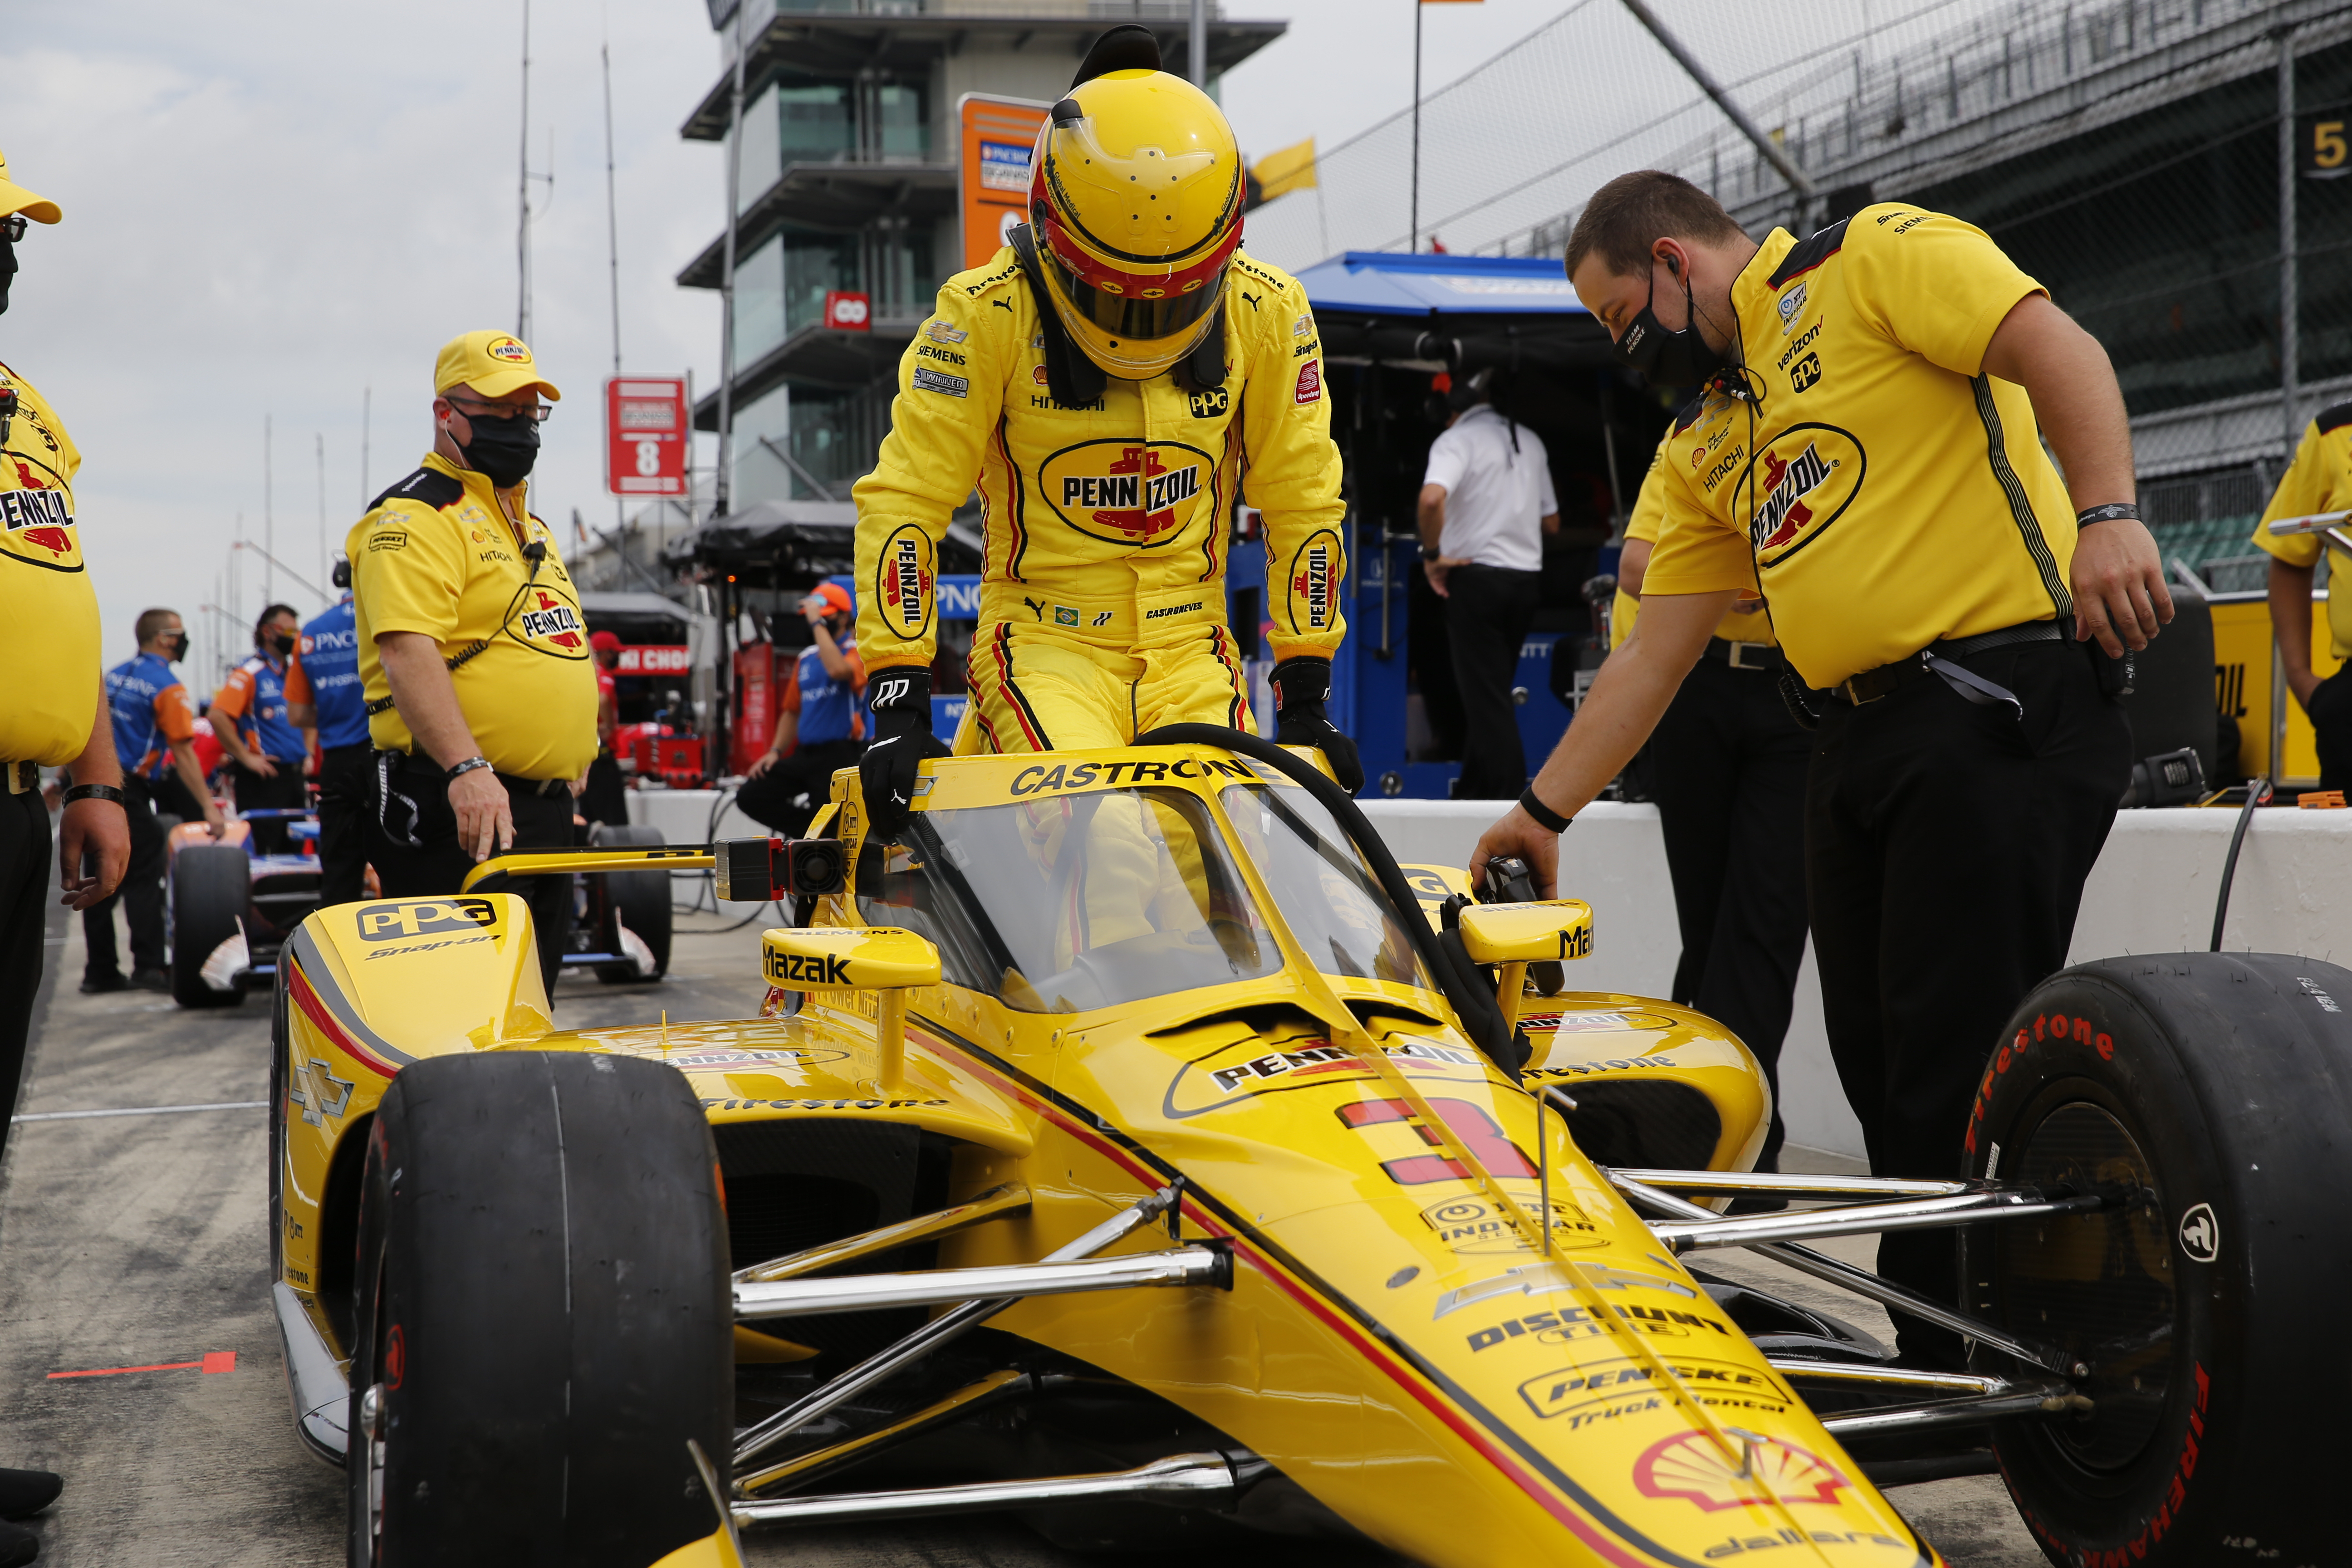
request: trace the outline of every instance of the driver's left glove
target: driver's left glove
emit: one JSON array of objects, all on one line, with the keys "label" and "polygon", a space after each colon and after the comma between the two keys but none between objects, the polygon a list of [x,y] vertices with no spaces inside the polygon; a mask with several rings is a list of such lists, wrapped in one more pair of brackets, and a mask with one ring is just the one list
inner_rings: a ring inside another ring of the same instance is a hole
[{"label": "driver's left glove", "polygon": [[1324,658],[1296,657],[1277,663],[1270,677],[1277,717],[1276,743],[1321,749],[1339,784],[1351,795],[1360,789],[1365,780],[1355,742],[1334,726],[1325,711],[1331,687],[1330,662]]},{"label": "driver's left glove", "polygon": [[929,670],[898,668],[876,674],[867,687],[875,735],[860,760],[860,786],[868,821],[868,834],[880,840],[895,837],[909,816],[920,761],[951,754],[949,747],[938,741],[932,729]]}]

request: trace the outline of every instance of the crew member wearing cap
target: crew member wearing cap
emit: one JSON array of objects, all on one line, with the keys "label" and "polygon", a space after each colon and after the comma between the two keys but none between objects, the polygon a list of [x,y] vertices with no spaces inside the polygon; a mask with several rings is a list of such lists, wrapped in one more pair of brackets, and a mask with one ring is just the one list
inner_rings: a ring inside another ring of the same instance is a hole
[{"label": "crew member wearing cap", "polygon": [[[1775,1172],[1786,1132],[1776,1066],[1790,1021],[1807,932],[1802,816],[1811,739],[1790,714],[1777,682],[1784,665],[1763,600],[1750,591],[1728,607],[1649,739],[1643,780],[1658,812],[1682,945],[1669,995],[1730,1028],[1758,1058],[1774,1095],[1773,1114],[1755,1169]],[[1629,519],[1617,574],[1620,601],[1611,626],[1615,647],[1632,636],[1667,500],[1666,443],[1661,443]]]},{"label": "crew member wearing cap", "polygon": [[[110,710],[100,700],[100,616],[79,548],[72,489],[79,455],[59,419],[32,385],[8,365],[0,364],[0,668],[16,673],[0,690],[0,1151],[11,1123],[46,947],[46,892],[53,835],[37,770],[61,764],[72,769],[57,835],[58,873],[68,907],[84,910],[113,892],[129,861],[130,839]],[[40,1537],[19,1523],[58,1498],[63,1482],[49,1472],[0,1468],[0,1568],[16,1568],[38,1557]],[[27,220],[54,225],[61,216],[57,205],[14,183],[0,158],[0,312],[6,310]]]},{"label": "crew member wearing cap", "polygon": [[1329,437],[1324,354],[1303,289],[1290,276],[1239,252],[1244,186],[1236,142],[1219,107],[1196,87],[1162,70],[1150,30],[1126,25],[1102,36],[1038,134],[1028,224],[984,267],[951,277],[902,360],[891,427],[875,469],[856,485],[859,649],[867,668],[876,737],[862,764],[863,796],[875,828],[892,833],[911,804],[918,762],[943,750],[932,737],[929,697],[938,605],[935,560],[950,515],[978,484],[983,501],[985,555],[969,680],[978,747],[1003,752],[1120,745],[1154,728],[1183,721],[1249,728],[1249,695],[1222,586],[1237,495],[1265,514],[1279,740],[1320,748],[1343,784],[1361,784],[1354,746],[1325,716],[1332,656],[1343,635],[1340,463]]},{"label": "crew member wearing cap", "polygon": [[[233,668],[208,710],[215,735],[232,761],[235,801],[239,811],[301,809],[307,803],[305,774],[311,738],[292,715],[287,688],[290,663],[301,636],[299,616],[291,606],[273,603],[263,611],[254,629],[255,652]],[[284,853],[290,839],[284,818],[272,817],[251,820],[253,844],[264,854]]]},{"label": "crew member wearing cap", "polygon": [[797,654],[791,677],[782,689],[773,738],[766,753],[752,764],[736,799],[740,810],[788,838],[800,836],[828,796],[830,781],[836,770],[856,764],[862,746],[864,724],[857,700],[866,683],[852,630],[856,617],[851,596],[835,583],[823,583],[796,605],[811,628],[812,643]]},{"label": "crew member wearing cap", "polygon": [[[586,626],[552,531],[526,508],[526,481],[539,450],[538,425],[560,392],[540,375],[528,348],[509,333],[478,330],[443,347],[434,371],[436,443],[419,468],[382,495],[350,532],[359,661],[375,751],[371,856],[386,898],[455,893],[472,865],[510,848],[554,850],[573,845],[572,795],[596,752],[596,689]],[[511,884],[530,903],[543,974],[551,994],[571,916],[571,884],[562,877],[530,877]]]},{"label": "crew member wearing cap", "polygon": [[609,630],[596,630],[590,637],[598,695],[597,721],[598,752],[589,769],[578,804],[579,814],[586,822],[625,825],[628,822],[625,787],[615,752],[618,725],[616,670],[623,644],[620,637]]},{"label": "crew member wearing cap", "polygon": [[2305,427],[2297,450],[2253,534],[2252,543],[2272,556],[2268,575],[2269,609],[2286,684],[2313,723],[2323,790],[2352,790],[2352,683],[2340,669],[2323,679],[2313,668],[2313,592],[2316,566],[2323,553],[2331,559],[2327,617],[2333,657],[2340,662],[2352,658],[2352,555],[2340,542],[2352,534],[2344,521],[2319,525],[2326,531],[2273,532],[2272,524],[2352,509],[2352,402],[2324,408]]},{"label": "crew member wearing cap", "polygon": [[[339,603],[302,626],[284,689],[292,724],[316,732],[319,748],[319,819],[321,902],[327,904],[356,901],[363,897],[367,846],[365,826],[372,801],[369,724],[359,668],[353,599],[347,591]],[[351,563],[340,558],[333,568],[335,587],[349,589]]]},{"label": "crew member wearing cap", "polygon": [[[1570,729],[1518,805],[1485,834],[1472,858],[1474,882],[1490,856],[1522,856],[1550,891],[1560,829],[1617,773],[1654,725],[1743,587],[1761,593],[1794,677],[1790,693],[1816,723],[1804,839],[1810,913],[1832,1052],[1878,1174],[1949,1178],[1960,1168],[1972,1091],[2009,1015],[2032,986],[2064,963],[2084,881],[2110,827],[2132,761],[2117,668],[2125,647],[2143,647],[2172,613],[2158,549],[2137,516],[2126,406],[2105,352],[1976,227],[1906,204],[1874,205],[1802,241],[1777,229],[1759,247],[1708,195],[1675,175],[1644,170],[1612,180],[1589,199],[1567,247],[1570,279],[1623,360],[1657,385],[1700,387],[1667,441],[1665,513],[1633,637],[1605,665]],[[1958,1295],[1950,1237],[1917,1231],[1881,1240],[1880,1272],[1949,1302]],[[1956,1364],[1958,1337],[1905,1318],[1898,1334],[1913,1364]]]}]

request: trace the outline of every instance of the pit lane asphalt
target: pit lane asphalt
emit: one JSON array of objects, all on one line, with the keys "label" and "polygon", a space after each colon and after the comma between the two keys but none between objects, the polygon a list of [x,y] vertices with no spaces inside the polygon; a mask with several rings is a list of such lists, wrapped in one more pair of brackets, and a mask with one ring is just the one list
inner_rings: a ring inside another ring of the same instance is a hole
[{"label": "pit lane asphalt", "polygon": [[[55,1469],[67,1478],[64,1499],[34,1524],[52,1568],[144,1568],[170,1564],[330,1568],[343,1562],[341,1475],[308,1456],[292,1432],[277,1331],[268,1302],[265,1110],[22,1121],[12,1129],[0,1181],[0,1463]],[[56,912],[20,1114],[261,1101],[268,1092],[266,1003],[192,1014],[149,992],[80,996],[80,924]],[[913,1524],[760,1533],[746,1539],[749,1562],[824,1568],[1096,1568],[1109,1560],[1059,1552],[1011,1520],[976,1517]],[[729,935],[681,936],[664,984],[626,989],[569,976],[558,987],[558,1022],[574,1027],[749,1016],[763,994],[751,928]],[[1892,1500],[1958,1568],[2036,1568],[2042,1563],[1996,1479],[1982,1477],[1898,1489]],[[1891,1331],[1875,1308],[1741,1254],[1712,1253],[1706,1266],[1812,1302],[1882,1336]],[[1402,1568],[1403,1560],[1376,1549],[1268,1540],[1264,1561],[1288,1568]],[[234,1353],[229,1371],[186,1368],[59,1379],[53,1373],[220,1361]],[[1868,1238],[1827,1247],[1866,1264]]]}]

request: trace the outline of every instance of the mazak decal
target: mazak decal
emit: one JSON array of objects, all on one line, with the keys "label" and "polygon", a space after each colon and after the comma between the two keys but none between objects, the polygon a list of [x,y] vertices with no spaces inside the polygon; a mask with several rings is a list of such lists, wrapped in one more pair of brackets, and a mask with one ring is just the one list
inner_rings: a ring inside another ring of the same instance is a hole
[{"label": "mazak decal", "polygon": [[848,987],[849,965],[845,956],[834,953],[785,953],[769,950],[763,955],[763,975],[773,985],[793,988],[810,987],[836,989]]},{"label": "mazak decal", "polygon": [[769,1070],[803,1067],[820,1062],[846,1059],[846,1051],[806,1049],[737,1049],[730,1047],[699,1047],[671,1051],[663,1059],[684,1071],[743,1070]]},{"label": "mazak decal", "polygon": [[489,898],[458,897],[435,900],[407,900],[361,905],[358,913],[359,934],[364,942],[386,942],[445,931],[475,931],[497,927],[497,906]]},{"label": "mazak decal", "polygon": [[1650,1364],[1629,1358],[1610,1358],[1528,1380],[1518,1386],[1519,1394],[1538,1419],[1569,1418],[1571,1428],[1600,1417],[1602,1407],[1617,1405],[1629,1397],[1664,1394],[1664,1404],[1679,1405],[1684,1392],[1712,1409],[1780,1415],[1795,1401],[1789,1389],[1768,1373],[1732,1362],[1668,1354],[1661,1358],[1681,1388],[1663,1388]]},{"label": "mazak decal", "polygon": [[1860,441],[1843,428],[1821,424],[1801,424],[1785,429],[1762,445],[1740,473],[1731,497],[1732,515],[1749,519],[1749,539],[1760,568],[1768,570],[1818,538],[1851,506],[1864,481],[1867,463]]},{"label": "mazak decal", "polygon": [[1683,1500],[1707,1512],[1750,1508],[1774,1501],[1792,1505],[1835,1505],[1842,1490],[1851,1490],[1853,1483],[1829,1461],[1780,1438],[1743,1435],[1741,1458],[1735,1464],[1708,1433],[1676,1434],[1652,1446],[1636,1461],[1633,1474],[1637,1490],[1650,1498]]},{"label": "mazak decal", "polygon": [[901,640],[917,640],[929,629],[932,608],[932,549],[930,542],[913,523],[902,523],[887,537],[880,553],[875,595],[884,626]]},{"label": "mazak decal", "polygon": [[526,641],[547,643],[571,653],[584,654],[586,631],[577,607],[541,588],[525,589],[526,605],[515,620]]},{"label": "mazak decal", "polygon": [[1047,458],[1039,468],[1039,492],[1066,524],[1093,539],[1148,549],[1173,542],[1194,518],[1211,489],[1215,460],[1203,449],[1178,443],[1095,440],[1066,447]]},{"label": "mazak decal", "polygon": [[1612,1010],[1584,1013],[1533,1013],[1520,1015],[1519,1025],[1530,1030],[1549,1030],[1559,1034],[1595,1034],[1633,1030],[1662,1030],[1674,1027],[1674,1020],[1661,1016],[1639,1012]]}]

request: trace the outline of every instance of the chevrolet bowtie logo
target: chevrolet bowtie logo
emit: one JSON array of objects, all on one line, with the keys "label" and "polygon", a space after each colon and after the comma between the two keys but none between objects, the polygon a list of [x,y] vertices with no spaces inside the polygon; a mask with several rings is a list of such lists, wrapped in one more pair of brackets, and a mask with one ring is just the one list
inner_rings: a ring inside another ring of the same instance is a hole
[{"label": "chevrolet bowtie logo", "polygon": [[327,1060],[313,1058],[307,1064],[296,1067],[289,1096],[292,1104],[302,1108],[302,1120],[310,1125],[324,1126],[324,1117],[341,1117],[354,1087],[352,1081],[335,1078]]}]

